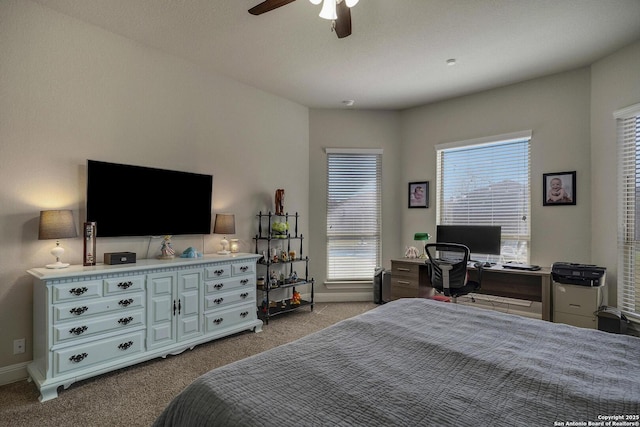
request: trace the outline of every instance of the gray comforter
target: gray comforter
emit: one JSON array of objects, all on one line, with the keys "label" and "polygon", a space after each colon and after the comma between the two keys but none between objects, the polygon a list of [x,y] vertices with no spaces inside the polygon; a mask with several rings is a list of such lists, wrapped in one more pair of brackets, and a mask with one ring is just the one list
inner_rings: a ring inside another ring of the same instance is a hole
[{"label": "gray comforter", "polygon": [[422,299],[402,299],[387,304],[291,343],[211,371],[195,381],[175,398],[156,421],[156,426],[340,426],[418,426],[519,426],[583,425],[618,420],[608,425],[637,425],[640,408],[640,339],[546,322],[477,308]]}]

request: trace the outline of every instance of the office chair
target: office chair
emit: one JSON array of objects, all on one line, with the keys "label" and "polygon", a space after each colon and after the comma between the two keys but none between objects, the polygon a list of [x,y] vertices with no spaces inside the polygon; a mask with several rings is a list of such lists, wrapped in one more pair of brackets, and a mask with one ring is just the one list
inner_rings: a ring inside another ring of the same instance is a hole
[{"label": "office chair", "polygon": [[464,245],[452,243],[437,243],[425,244],[425,249],[430,262],[429,275],[431,282],[433,288],[451,299],[455,304],[457,297],[477,291],[481,287],[482,265],[476,266],[478,270],[478,281],[472,281],[468,280],[467,269],[470,253],[469,248]]}]

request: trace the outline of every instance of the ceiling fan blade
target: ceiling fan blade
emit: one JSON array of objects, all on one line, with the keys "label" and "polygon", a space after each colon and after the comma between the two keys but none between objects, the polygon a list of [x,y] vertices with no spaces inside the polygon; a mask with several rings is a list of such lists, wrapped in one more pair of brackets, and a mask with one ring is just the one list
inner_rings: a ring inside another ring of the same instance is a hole
[{"label": "ceiling fan blade", "polygon": [[336,13],[337,11],[337,18],[335,22],[335,31],[338,38],[343,38],[351,35],[352,31],[351,19],[350,8],[346,5],[346,1],[342,1],[337,4]]},{"label": "ceiling fan blade", "polygon": [[295,1],[296,0],[266,0],[261,3],[255,6],[248,10],[250,14],[259,15],[280,7]]}]

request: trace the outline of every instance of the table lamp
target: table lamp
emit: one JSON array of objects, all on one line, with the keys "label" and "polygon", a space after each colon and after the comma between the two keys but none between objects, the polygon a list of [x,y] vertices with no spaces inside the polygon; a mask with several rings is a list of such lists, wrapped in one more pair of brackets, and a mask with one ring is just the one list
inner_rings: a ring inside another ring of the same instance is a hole
[{"label": "table lamp", "polygon": [[[422,242],[427,241],[430,237],[429,233],[415,233],[414,236],[414,240],[420,242]],[[423,242],[422,246],[422,253],[419,258],[426,258],[425,244]]]},{"label": "table lamp", "polygon": [[[235,218],[234,214],[225,214],[216,214],[214,226],[214,234],[221,234],[225,235],[230,234],[235,234]],[[220,243],[222,247],[222,249],[216,253],[223,255],[227,255],[231,253],[227,248],[230,243],[226,240],[226,236],[224,236]]]},{"label": "table lamp", "polygon": [[64,248],[60,246],[59,238],[60,239],[77,237],[77,232],[74,221],[72,210],[48,210],[40,212],[39,229],[38,240],[57,239],[56,246],[51,250],[51,254],[57,259],[55,263],[46,265],[46,268],[57,269],[69,267],[69,263],[63,263],[59,260],[64,253]]}]

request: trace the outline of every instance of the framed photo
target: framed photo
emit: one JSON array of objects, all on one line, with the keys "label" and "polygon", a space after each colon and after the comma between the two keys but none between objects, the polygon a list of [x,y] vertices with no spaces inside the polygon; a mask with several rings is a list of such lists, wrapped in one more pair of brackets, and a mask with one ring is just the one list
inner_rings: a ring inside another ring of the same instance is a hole
[{"label": "framed photo", "polygon": [[576,171],[569,172],[547,173],[543,174],[543,206],[568,205],[576,205]]},{"label": "framed photo", "polygon": [[429,208],[429,181],[424,181],[422,182],[412,182],[408,184],[408,208]]}]

